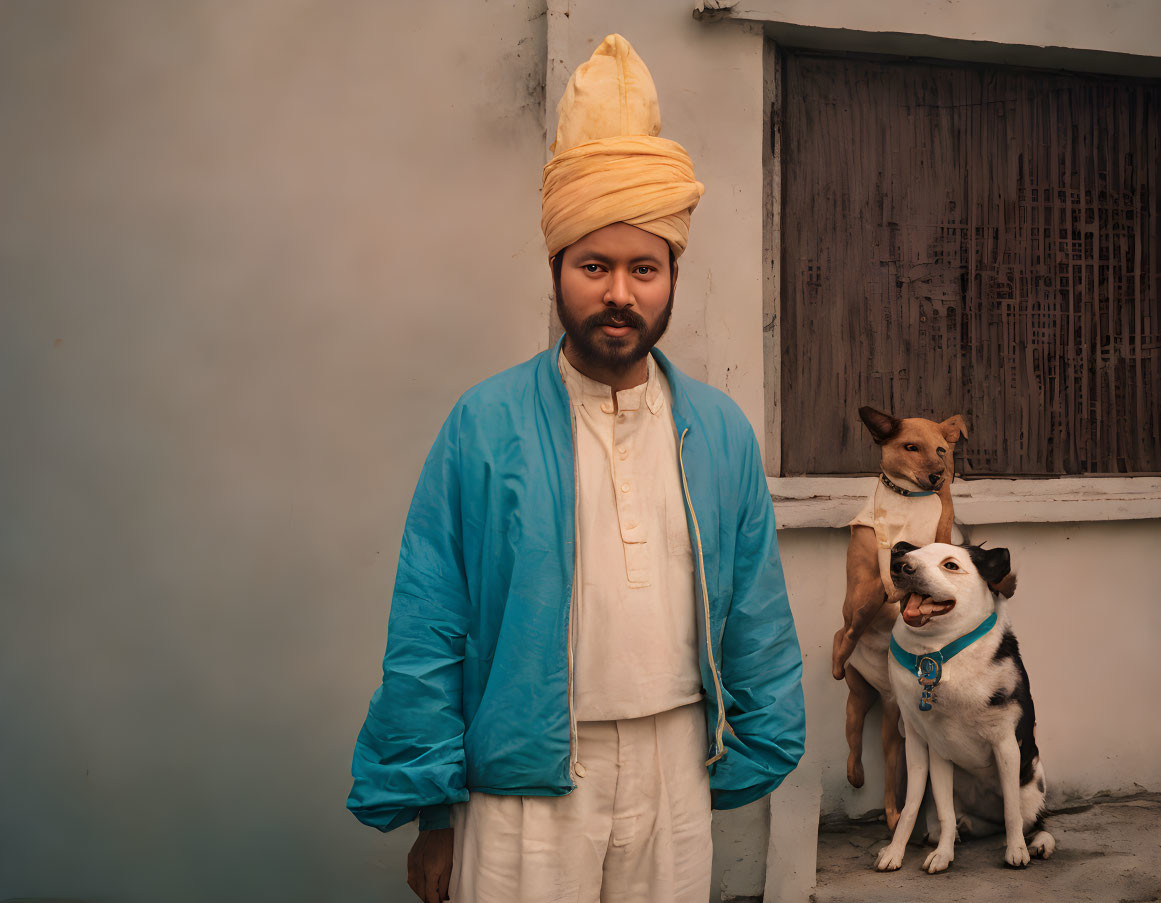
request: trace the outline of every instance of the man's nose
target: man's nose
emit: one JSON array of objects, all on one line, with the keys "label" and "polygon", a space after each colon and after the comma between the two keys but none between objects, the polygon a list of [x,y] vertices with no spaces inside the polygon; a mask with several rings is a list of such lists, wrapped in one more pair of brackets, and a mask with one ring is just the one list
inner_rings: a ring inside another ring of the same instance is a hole
[{"label": "man's nose", "polygon": [[619,306],[627,306],[633,304],[635,300],[628,272],[615,269],[611,272],[608,288],[605,295],[604,301]]}]

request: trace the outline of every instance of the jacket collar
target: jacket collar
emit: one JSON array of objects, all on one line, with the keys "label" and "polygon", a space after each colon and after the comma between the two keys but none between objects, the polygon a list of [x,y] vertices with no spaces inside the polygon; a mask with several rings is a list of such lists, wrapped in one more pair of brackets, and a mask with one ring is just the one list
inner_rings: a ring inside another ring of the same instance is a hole
[{"label": "jacket collar", "polygon": [[693,417],[693,408],[689,398],[687,377],[658,349],[654,347],[651,353],[664,374],[669,386],[672,405],[672,413],[677,430],[680,435],[690,428]]}]

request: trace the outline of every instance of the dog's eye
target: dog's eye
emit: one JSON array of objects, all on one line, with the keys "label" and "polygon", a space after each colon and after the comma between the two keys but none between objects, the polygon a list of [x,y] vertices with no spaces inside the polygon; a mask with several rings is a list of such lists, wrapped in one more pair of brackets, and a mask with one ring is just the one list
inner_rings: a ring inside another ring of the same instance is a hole
[{"label": "dog's eye", "polygon": [[952,571],[956,571],[961,570],[959,566],[956,562],[952,561],[948,561],[943,564],[944,568]]},{"label": "dog's eye", "polygon": [[941,456],[945,455],[947,450],[943,447],[938,447],[937,449],[937,453]]},{"label": "dog's eye", "polygon": [[918,445],[910,444],[905,445],[905,450],[911,452],[915,452],[919,451]]}]

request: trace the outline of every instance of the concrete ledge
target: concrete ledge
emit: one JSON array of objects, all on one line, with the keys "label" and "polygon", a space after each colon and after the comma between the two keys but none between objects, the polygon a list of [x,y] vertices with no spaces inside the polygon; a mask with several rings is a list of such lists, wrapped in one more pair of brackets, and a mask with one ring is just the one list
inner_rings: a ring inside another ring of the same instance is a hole
[{"label": "concrete ledge", "polygon": [[[1110,477],[1106,478],[1003,479],[957,480],[952,489],[957,521],[962,524],[1084,522],[1161,518],[1161,477]],[[876,477],[767,477],[780,529],[819,527],[843,527],[854,517],[875,485]]]},{"label": "concrete ledge", "polygon": [[867,53],[924,59],[936,59],[1151,78],[1161,75],[1161,58],[1148,42],[1149,20],[1135,17],[1132,5],[1098,12],[1103,27],[1095,27],[1081,21],[1081,17],[1055,17],[1054,28],[1045,29],[1043,16],[1026,3],[1021,15],[1000,16],[1003,4],[989,1],[990,9],[976,9],[974,26],[965,30],[960,7],[970,8],[970,4],[930,4],[919,17],[897,5],[839,3],[819,4],[809,0],[696,0],[692,17],[706,23],[730,20],[760,24],[767,36],[782,46],[836,53]]}]

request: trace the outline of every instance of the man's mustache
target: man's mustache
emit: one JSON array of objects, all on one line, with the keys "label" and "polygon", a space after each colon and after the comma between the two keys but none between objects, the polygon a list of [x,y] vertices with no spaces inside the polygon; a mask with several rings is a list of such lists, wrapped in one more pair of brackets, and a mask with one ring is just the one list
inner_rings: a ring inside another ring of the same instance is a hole
[{"label": "man's mustache", "polygon": [[584,324],[586,331],[595,329],[605,326],[622,327],[627,326],[643,332],[646,327],[646,323],[640,315],[629,309],[620,310],[607,310],[587,318]]}]

